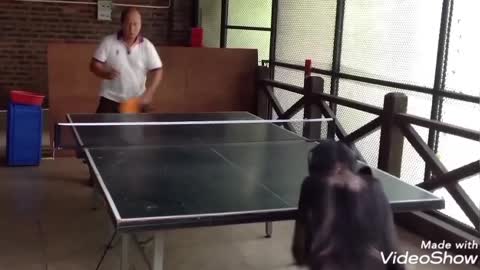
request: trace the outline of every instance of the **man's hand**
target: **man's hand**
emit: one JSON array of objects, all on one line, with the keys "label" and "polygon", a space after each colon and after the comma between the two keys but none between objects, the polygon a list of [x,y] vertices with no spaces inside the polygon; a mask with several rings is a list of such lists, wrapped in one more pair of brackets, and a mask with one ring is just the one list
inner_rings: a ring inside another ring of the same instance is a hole
[{"label": "man's hand", "polygon": [[140,102],[142,103],[143,111],[147,112],[152,110],[151,104],[153,101],[154,96],[157,88],[158,88],[160,83],[162,79],[163,71],[162,69],[158,69],[149,72],[151,77],[145,91],[141,97],[140,98]]},{"label": "man's hand", "polygon": [[90,65],[90,71],[92,72],[99,77],[103,79],[112,80],[118,77],[120,74],[118,71],[113,68],[102,62],[100,62],[94,59],[92,59]]},{"label": "man's hand", "polygon": [[116,79],[120,74],[118,71],[112,68],[108,68],[108,70],[105,75],[106,75],[106,78],[110,80]]},{"label": "man's hand", "polygon": [[155,93],[151,90],[147,89],[141,97],[140,100],[141,104],[146,105],[150,105],[152,103],[153,97],[153,93]]},{"label": "man's hand", "polygon": [[147,113],[152,111],[152,107],[151,104],[153,100],[153,91],[147,89],[141,97],[140,95],[140,111],[143,113]]},{"label": "man's hand", "polygon": [[146,103],[151,103],[157,88],[158,88],[163,77],[163,70],[161,69],[157,69],[149,72],[149,80],[147,80],[146,90],[143,96]]}]

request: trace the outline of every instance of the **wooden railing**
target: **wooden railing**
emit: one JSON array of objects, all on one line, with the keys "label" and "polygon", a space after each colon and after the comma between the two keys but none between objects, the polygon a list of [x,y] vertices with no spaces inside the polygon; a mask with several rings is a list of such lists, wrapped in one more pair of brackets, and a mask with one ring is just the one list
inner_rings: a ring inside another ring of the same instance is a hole
[{"label": "wooden railing", "polygon": [[[413,125],[435,130],[471,140],[480,141],[480,132],[458,126],[411,115],[406,113],[408,100],[407,95],[400,93],[389,93],[385,96],[383,108],[324,93],[322,77],[310,76],[305,77],[304,86],[300,87],[268,79],[268,67],[259,67],[259,96],[258,111],[261,117],[270,118],[268,107],[271,106],[282,119],[290,118],[304,108],[304,118],[316,118],[324,116],[335,120],[328,124],[334,126],[335,133],[340,140],[352,147],[363,161],[364,158],[355,146],[355,142],[359,141],[377,130],[381,129],[380,145],[378,163],[378,168],[400,177],[403,152],[403,144],[405,137],[431,170],[433,176],[417,186],[430,191],[445,188],[451,195],[474,226],[478,237],[480,237],[480,209],[459,184],[462,180],[480,173],[480,161],[476,160],[459,168],[449,171],[432,150],[413,127]],[[379,116],[349,134],[345,130],[327,102],[348,107]],[[303,95],[297,102],[287,110],[283,110],[279,102],[274,95],[274,87]],[[312,140],[320,139],[322,123],[305,123],[302,135]],[[286,125],[284,127],[293,131],[293,127]],[[451,221],[455,222],[452,217]]]}]

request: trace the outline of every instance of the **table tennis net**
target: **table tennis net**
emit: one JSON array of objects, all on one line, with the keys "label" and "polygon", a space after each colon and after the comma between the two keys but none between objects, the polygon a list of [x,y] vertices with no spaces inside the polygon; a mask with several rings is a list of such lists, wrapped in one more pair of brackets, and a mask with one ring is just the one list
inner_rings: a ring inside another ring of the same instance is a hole
[{"label": "table tennis net", "polygon": [[59,123],[55,125],[54,144],[55,149],[99,148],[110,147],[145,146],[198,145],[213,144],[266,143],[278,143],[292,141],[311,141],[306,138],[283,127],[284,123],[295,122],[315,128],[319,128],[326,121],[331,120],[324,118],[317,119],[283,120],[258,120],[182,121],[158,122],[125,122]]}]

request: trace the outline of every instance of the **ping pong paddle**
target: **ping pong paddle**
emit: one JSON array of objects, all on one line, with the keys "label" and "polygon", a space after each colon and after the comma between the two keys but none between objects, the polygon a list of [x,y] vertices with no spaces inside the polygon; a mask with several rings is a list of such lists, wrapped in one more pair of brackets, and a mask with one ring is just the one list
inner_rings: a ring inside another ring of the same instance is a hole
[{"label": "ping pong paddle", "polygon": [[131,98],[121,103],[119,109],[121,113],[140,113],[141,109],[141,103],[139,98]]}]

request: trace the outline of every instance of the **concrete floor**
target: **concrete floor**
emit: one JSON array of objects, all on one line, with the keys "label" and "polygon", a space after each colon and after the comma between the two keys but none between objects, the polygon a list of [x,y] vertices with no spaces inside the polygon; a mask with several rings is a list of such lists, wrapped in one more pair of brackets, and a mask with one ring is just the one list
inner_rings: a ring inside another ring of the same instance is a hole
[{"label": "concrete floor", "polygon": [[[51,160],[43,160],[40,167],[19,167],[11,168],[0,165],[0,269],[17,270],[51,270],[55,269],[84,270],[94,270],[102,251],[112,234],[110,219],[105,209],[91,211],[91,189],[87,186],[88,170],[79,160],[66,158]],[[256,224],[175,230],[167,232],[166,239],[165,269],[295,269],[289,250],[293,226],[292,222],[274,222],[274,234],[272,239],[264,238],[264,224]],[[426,253],[419,249],[421,238],[400,230],[401,248],[415,254]],[[118,239],[114,242],[114,248],[109,252],[101,269],[119,269],[120,246]],[[479,269],[471,266],[461,266],[415,265],[408,269]],[[134,267],[138,270],[147,268]]]}]

